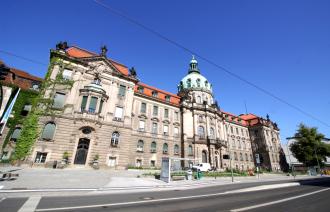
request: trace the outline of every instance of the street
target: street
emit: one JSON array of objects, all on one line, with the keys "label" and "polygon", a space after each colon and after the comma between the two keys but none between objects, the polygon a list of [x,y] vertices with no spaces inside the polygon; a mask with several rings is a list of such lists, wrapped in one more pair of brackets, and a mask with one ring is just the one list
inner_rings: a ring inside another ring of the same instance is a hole
[{"label": "street", "polygon": [[[330,178],[320,178],[311,180],[299,180],[300,185],[274,189],[258,190],[262,184],[265,187],[270,186],[297,183],[292,181],[280,182],[271,182],[236,184],[208,187],[184,190],[176,190],[133,193],[104,194],[100,193],[96,193],[79,196],[54,196],[42,197],[35,194],[31,195],[30,198],[1,198],[0,203],[1,211],[34,211],[29,209],[34,207],[36,211],[247,211],[317,211],[327,211],[330,206],[328,199],[330,192]],[[252,191],[244,190],[248,188]]]}]

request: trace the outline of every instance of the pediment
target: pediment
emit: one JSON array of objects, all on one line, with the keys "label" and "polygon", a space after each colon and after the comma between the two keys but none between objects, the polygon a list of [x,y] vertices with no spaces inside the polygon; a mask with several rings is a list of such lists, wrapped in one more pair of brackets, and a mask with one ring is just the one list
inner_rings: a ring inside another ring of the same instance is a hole
[{"label": "pediment", "polygon": [[159,119],[156,117],[151,118],[152,121],[159,122]]},{"label": "pediment", "polygon": [[147,118],[147,116],[143,114],[140,114],[139,116],[138,114],[138,118],[148,119]]}]

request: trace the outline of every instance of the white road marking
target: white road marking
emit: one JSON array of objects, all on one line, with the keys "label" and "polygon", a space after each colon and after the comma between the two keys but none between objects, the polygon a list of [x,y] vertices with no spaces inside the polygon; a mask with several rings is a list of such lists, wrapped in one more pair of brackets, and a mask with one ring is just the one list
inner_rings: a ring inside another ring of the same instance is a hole
[{"label": "white road marking", "polygon": [[297,182],[293,182],[291,183],[274,184],[270,185],[264,185],[253,187],[236,190],[226,192],[229,193],[240,193],[244,192],[259,191],[273,189],[288,187],[294,186],[298,186],[301,184]]},{"label": "white road marking", "polygon": [[0,203],[1,202],[7,198],[4,197],[0,199]]},{"label": "white road marking", "polygon": [[37,209],[36,208],[40,201],[41,197],[42,196],[31,196],[24,204],[19,210],[18,212],[33,212]]},{"label": "white road marking", "polygon": [[0,189],[1,189],[5,186],[2,185],[0,185]]},{"label": "white road marking", "polygon": [[[160,199],[145,200],[128,202],[113,203],[105,204],[92,205],[80,206],[65,207],[53,208],[38,209],[35,211],[55,211],[66,210],[79,209],[92,208],[103,207],[107,206],[108,207],[113,206],[130,205],[148,203],[160,202],[178,200],[190,199],[207,197],[227,195],[233,193],[248,192],[246,191],[240,191],[243,189],[238,189],[240,190],[236,190],[218,193],[211,194],[197,195],[181,197],[166,198]],[[275,184],[278,186],[275,188],[281,188],[281,185],[285,187],[287,187],[286,183],[282,183],[284,184]],[[267,187],[262,190],[270,189],[273,189],[273,187]],[[250,188],[252,192],[254,188],[258,188],[259,186]]]},{"label": "white road marking", "polygon": [[311,195],[325,191],[330,190],[330,188],[326,188],[321,190],[320,190],[304,194],[291,197],[279,200],[266,203],[255,205],[247,207],[236,209],[231,210],[231,212],[236,212],[245,211],[253,209],[267,206],[284,202],[300,198]]}]

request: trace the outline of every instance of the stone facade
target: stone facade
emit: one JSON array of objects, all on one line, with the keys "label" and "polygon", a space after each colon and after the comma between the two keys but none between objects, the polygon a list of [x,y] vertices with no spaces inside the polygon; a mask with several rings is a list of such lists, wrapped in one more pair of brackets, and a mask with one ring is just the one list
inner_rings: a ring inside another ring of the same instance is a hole
[{"label": "stone facade", "polygon": [[[91,164],[94,159],[98,158],[99,164],[104,167],[125,168],[132,166],[137,167],[160,167],[162,157],[183,158],[196,162],[207,162],[221,171],[231,165],[237,169],[246,170],[255,168],[254,153],[263,154],[264,167],[277,170],[278,147],[280,149],[279,131],[270,120],[257,122],[253,119],[264,120],[252,114],[236,116],[220,110],[213,96],[212,86],[200,73],[197,62],[193,57],[189,67],[188,75],[181,80],[178,86],[178,94],[176,95],[139,82],[134,69],[130,70],[125,66],[106,57],[106,48],[100,55],[74,46],[51,50],[51,58],[57,58],[61,63],[55,64],[50,72],[50,79],[54,79],[60,75],[65,78],[73,81],[73,85],[69,90],[58,85],[46,92],[45,97],[54,98],[54,106],[60,111],[57,115],[49,117],[42,117],[40,124],[44,130],[36,143],[28,160],[36,163],[49,164],[62,159],[64,152],[68,152],[70,164],[74,166]],[[263,134],[259,139],[250,135],[257,130],[261,133],[276,133],[275,140]],[[224,155],[231,155],[232,161],[224,159]],[[260,148],[265,146],[269,148]]]}]

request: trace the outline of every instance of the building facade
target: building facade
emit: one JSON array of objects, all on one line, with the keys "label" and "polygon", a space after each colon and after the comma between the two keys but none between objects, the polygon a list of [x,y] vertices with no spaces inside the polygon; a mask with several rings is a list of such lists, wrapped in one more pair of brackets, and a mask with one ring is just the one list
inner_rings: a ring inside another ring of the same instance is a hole
[{"label": "building facade", "polygon": [[[279,130],[275,124],[269,120],[265,120],[252,114],[246,114],[237,116],[220,110],[214,98],[211,83],[201,73],[195,58],[190,61],[188,73],[178,84],[178,94],[173,94],[145,84],[139,81],[134,68],[129,69],[124,65],[106,57],[107,50],[103,46],[100,55],[75,46],[68,47],[62,43],[55,50],[51,50],[51,67],[47,75],[50,81],[56,81],[59,77],[72,82],[70,87],[66,87],[61,84],[56,84],[45,92],[45,97],[53,100],[52,108],[58,112],[54,115],[45,116],[40,119],[40,124],[42,131],[40,137],[36,142],[28,160],[40,164],[49,164],[62,159],[64,153],[68,153],[70,164],[75,165],[88,165],[97,158],[101,166],[118,168],[137,167],[160,167],[162,157],[183,158],[196,162],[207,162],[218,169],[230,168],[230,159],[223,159],[225,155],[232,155],[232,167],[242,170],[255,168],[254,153],[263,154],[263,167],[278,171],[278,151],[280,147]],[[264,136],[256,138],[250,135],[257,130],[261,133],[268,132],[276,138]]]}]

